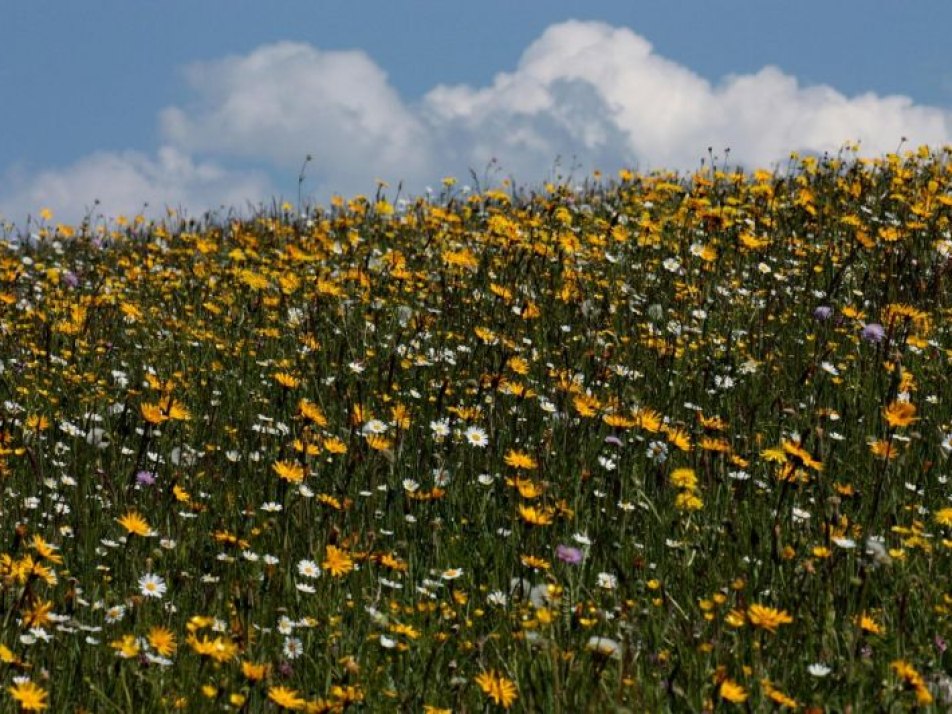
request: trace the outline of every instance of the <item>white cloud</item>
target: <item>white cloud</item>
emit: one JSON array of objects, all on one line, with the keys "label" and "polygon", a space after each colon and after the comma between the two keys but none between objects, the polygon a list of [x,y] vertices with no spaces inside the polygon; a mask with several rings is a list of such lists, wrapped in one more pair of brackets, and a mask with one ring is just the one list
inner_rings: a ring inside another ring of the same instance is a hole
[{"label": "white cloud", "polygon": [[599,23],[570,21],[551,27],[525,51],[515,71],[498,75],[489,87],[445,86],[435,87],[425,98],[424,110],[450,146],[461,148],[463,159],[478,165],[490,151],[508,163],[515,154],[520,177],[540,176],[556,154],[579,157],[588,164],[602,162],[689,170],[696,167],[710,145],[719,152],[730,147],[732,161],[765,166],[784,158],[792,151],[837,151],[846,141],[859,140],[865,153],[878,154],[894,150],[904,135],[912,143],[944,144],[950,141],[950,114],[940,109],[917,106],[907,97],[866,95],[850,98],[827,86],[800,86],[795,78],[772,66],[753,74],[731,76],[714,85],[687,68],[656,54],[649,43],[632,31]]},{"label": "white cloud", "polygon": [[[466,176],[470,168],[480,172],[495,157],[505,173],[524,183],[545,180],[560,157],[560,172],[577,163],[581,171],[622,167],[695,169],[710,145],[719,153],[730,147],[730,160],[753,168],[783,161],[791,151],[836,152],[846,141],[861,141],[863,154],[876,155],[895,150],[904,136],[908,145],[952,143],[952,115],[943,109],[918,105],[907,97],[869,94],[848,97],[828,86],[805,86],[775,66],[711,82],[686,67],[656,53],[649,42],[632,31],[596,22],[569,21],[552,26],[527,48],[514,70],[498,74],[489,86],[435,86],[418,102],[408,102],[391,86],[384,71],[363,51],[321,51],[307,44],[287,42],[264,45],[247,54],[193,65],[185,71],[193,101],[160,112],[159,127],[165,146],[154,157],[136,152],[95,154],[64,169],[46,171],[19,183],[0,197],[0,210],[33,210],[44,204],[75,216],[99,197],[104,213],[136,211],[142,205],[189,205],[193,214],[208,206],[270,200],[274,185],[292,186],[304,156],[313,155],[305,183],[309,195],[323,201],[332,191],[348,194],[373,191],[375,178],[404,183],[412,194],[444,175]],[[255,164],[270,175],[228,171],[207,160]]]},{"label": "white cloud", "polygon": [[231,155],[266,161],[287,175],[295,174],[308,153],[315,158],[310,170],[334,183],[331,189],[358,191],[371,189],[374,176],[418,178],[428,171],[427,128],[387,82],[386,74],[362,51],[322,52],[306,44],[283,42],[261,47],[246,55],[193,65],[187,71],[187,81],[196,94],[195,105],[185,108],[172,107],[162,111],[161,124],[165,138],[186,151]]},{"label": "white cloud", "polygon": [[227,171],[211,163],[199,163],[176,148],[163,146],[154,157],[135,151],[94,153],[64,168],[46,170],[27,177],[8,176],[7,190],[0,199],[0,213],[21,225],[28,211],[35,215],[42,206],[54,209],[56,220],[76,223],[89,213],[90,217],[145,214],[150,217],[164,217],[166,208],[185,209],[191,217],[222,205],[240,210],[250,201],[257,202],[272,193],[267,178],[259,174]]}]

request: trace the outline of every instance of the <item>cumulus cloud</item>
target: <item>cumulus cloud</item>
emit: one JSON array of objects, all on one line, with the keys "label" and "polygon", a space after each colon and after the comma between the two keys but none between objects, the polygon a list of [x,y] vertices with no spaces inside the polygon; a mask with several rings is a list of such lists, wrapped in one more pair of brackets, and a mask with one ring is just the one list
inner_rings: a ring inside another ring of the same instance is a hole
[{"label": "cumulus cloud", "polygon": [[167,208],[184,210],[192,216],[222,206],[241,210],[248,201],[257,202],[268,196],[271,190],[268,178],[260,173],[228,171],[210,162],[198,162],[178,149],[166,146],[159,149],[154,157],[136,151],[94,153],[65,168],[45,170],[31,176],[7,176],[7,189],[0,199],[0,214],[20,224],[28,212],[36,213],[41,206],[53,208],[57,220],[75,223],[88,215],[94,219],[99,215],[110,217],[143,213],[149,217],[163,217]]},{"label": "cumulus cloud", "polygon": [[[524,183],[545,180],[560,159],[560,172],[576,164],[580,171],[621,167],[695,169],[709,146],[720,152],[729,147],[731,163],[769,167],[793,152],[836,152],[846,141],[860,141],[864,155],[876,155],[895,150],[904,136],[910,145],[952,143],[952,115],[944,109],[918,105],[907,97],[866,94],[849,97],[826,85],[805,86],[775,66],[711,82],[686,66],[659,55],[647,40],[628,29],[597,22],[570,21],[551,26],[527,48],[514,69],[498,74],[488,86],[439,85],[414,102],[401,97],[380,67],[363,51],[323,51],[304,43],[282,42],[262,46],[249,53],[191,65],[185,70],[191,101],[162,110],[158,118],[164,147],[153,156],[135,152],[95,154],[65,169],[42,172],[0,198],[0,207],[49,205],[81,210],[99,197],[104,211],[131,211],[145,202],[202,208],[251,200],[269,202],[274,186],[291,187],[305,155],[314,156],[307,175],[309,197],[324,200],[332,191],[347,194],[373,191],[375,178],[403,182],[412,194],[446,174],[463,177],[497,159],[504,173]],[[237,160],[260,168],[261,173],[227,171],[220,166]]]},{"label": "cumulus cloud", "polygon": [[801,86],[797,79],[772,66],[753,74],[729,76],[714,85],[690,69],[656,54],[648,41],[631,31],[599,23],[571,21],[550,27],[524,53],[515,71],[498,75],[489,87],[475,88],[463,85],[435,87],[425,98],[423,110],[447,146],[456,148],[464,160],[477,164],[491,151],[502,157],[517,156],[517,167],[523,175],[539,175],[557,154],[576,156],[587,164],[602,162],[689,170],[696,167],[710,145],[719,151],[730,147],[732,160],[763,167],[784,158],[793,150],[816,152],[835,151],[847,141],[859,140],[865,153],[878,154],[894,150],[904,135],[913,143],[946,144],[952,135],[949,112],[916,105],[907,97],[867,94],[850,98],[827,86]]},{"label": "cumulus cloud", "polygon": [[805,86],[775,66],[711,83],[693,70],[656,53],[649,41],[632,31],[597,22],[570,21],[551,26],[526,49],[514,70],[498,74],[489,86],[440,85],[414,104],[402,99],[383,72],[364,51],[322,52],[306,44],[285,42],[263,46],[248,54],[191,66],[186,75],[196,98],[189,106],[167,108],[160,117],[165,139],[184,151],[239,156],[263,161],[285,172],[294,172],[307,153],[315,156],[314,180],[321,191],[372,191],[374,178],[404,182],[413,191],[445,174],[465,175],[471,168],[479,171],[496,158],[504,171],[525,182],[545,179],[560,158],[562,171],[574,163],[584,169],[630,166],[692,170],[710,147],[731,150],[731,160],[750,166],[768,166],[787,157],[790,151],[835,152],[847,141],[860,141],[865,153],[878,154],[894,150],[904,136],[912,143],[945,144],[952,136],[949,112],[914,104],[908,97],[867,94],[850,98],[828,86]]},{"label": "cumulus cloud", "polygon": [[296,172],[307,154],[313,156],[318,175],[333,179],[337,190],[366,190],[376,176],[417,178],[430,171],[427,127],[389,84],[385,73],[362,51],[323,52],[303,43],[282,42],[261,47],[248,54],[190,66],[186,79],[197,97],[191,107],[170,107],[161,113],[161,128],[168,141],[187,151],[239,156],[264,161],[287,173]]}]

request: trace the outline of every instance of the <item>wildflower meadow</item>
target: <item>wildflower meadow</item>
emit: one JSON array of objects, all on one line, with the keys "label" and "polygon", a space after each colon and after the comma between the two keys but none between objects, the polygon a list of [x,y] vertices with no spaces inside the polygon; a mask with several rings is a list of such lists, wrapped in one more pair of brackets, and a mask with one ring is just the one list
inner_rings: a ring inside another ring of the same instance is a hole
[{"label": "wildflower meadow", "polygon": [[952,704],[952,392],[949,382],[952,347],[952,150],[922,148],[869,159],[848,147],[837,155],[797,157],[767,172],[704,165],[694,174],[626,171],[522,188],[502,180],[488,188],[447,179],[430,195],[409,198],[382,184],[372,197],[336,198],[326,207],[275,204],[248,217],[235,213],[57,223],[54,206],[0,245],[0,711],[101,712],[479,712],[948,711]]}]

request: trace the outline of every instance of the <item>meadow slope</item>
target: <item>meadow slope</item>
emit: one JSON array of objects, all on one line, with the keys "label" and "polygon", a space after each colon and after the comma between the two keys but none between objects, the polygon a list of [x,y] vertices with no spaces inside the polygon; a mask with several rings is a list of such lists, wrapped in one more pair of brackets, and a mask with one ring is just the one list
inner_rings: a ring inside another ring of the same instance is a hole
[{"label": "meadow slope", "polygon": [[952,345],[952,165],[948,151],[926,149],[883,157],[793,158],[786,169],[589,177],[584,183],[471,190],[447,178],[438,197],[404,200],[389,194],[334,200],[329,208],[276,207],[253,216],[57,225],[49,212],[20,240],[0,245],[0,711],[682,711],[943,711],[952,706],[952,500],[952,390],[947,386]]}]

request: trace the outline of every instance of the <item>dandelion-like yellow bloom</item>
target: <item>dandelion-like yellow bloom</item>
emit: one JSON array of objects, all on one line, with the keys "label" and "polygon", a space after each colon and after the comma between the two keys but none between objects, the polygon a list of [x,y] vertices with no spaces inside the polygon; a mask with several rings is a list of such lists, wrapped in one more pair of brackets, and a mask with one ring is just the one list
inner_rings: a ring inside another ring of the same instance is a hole
[{"label": "dandelion-like yellow bloom", "polygon": [[510,708],[518,697],[518,692],[514,682],[506,678],[494,670],[483,672],[475,678],[475,681],[486,695],[496,704],[506,709]]},{"label": "dandelion-like yellow bloom", "polygon": [[761,684],[762,688],[766,696],[781,707],[796,709],[799,707],[799,703],[774,686],[768,679],[762,679]]},{"label": "dandelion-like yellow bloom", "polygon": [[785,611],[757,604],[752,604],[748,609],[747,614],[748,618],[752,625],[769,631],[775,633],[778,627],[783,624],[789,624],[793,622],[793,618]]},{"label": "dandelion-like yellow bloom", "polygon": [[48,692],[30,680],[17,683],[7,689],[10,695],[17,704],[21,711],[41,711],[47,708],[47,700]]},{"label": "dandelion-like yellow bloom", "polygon": [[116,650],[117,655],[125,659],[131,659],[137,657],[141,651],[141,647],[137,638],[133,634],[128,634],[110,643],[111,647]]},{"label": "dandelion-like yellow bloom", "polygon": [[867,613],[863,612],[858,615],[855,621],[857,626],[865,632],[872,634],[879,635],[883,634],[885,632],[885,628]]},{"label": "dandelion-like yellow bloom", "polygon": [[147,638],[150,646],[162,656],[167,657],[175,653],[177,646],[176,638],[174,633],[166,628],[161,626],[155,626],[150,629]]},{"label": "dandelion-like yellow bloom", "polygon": [[719,686],[718,693],[720,697],[726,701],[737,704],[745,702],[748,698],[748,694],[744,687],[730,679],[724,679]]},{"label": "dandelion-like yellow bloom", "polygon": [[878,458],[890,460],[896,458],[898,455],[898,450],[895,444],[889,440],[873,440],[869,444],[870,452]]},{"label": "dandelion-like yellow bloom", "polygon": [[354,568],[354,563],[351,557],[344,551],[337,547],[332,545],[326,546],[325,559],[322,564],[323,569],[329,573],[334,577],[341,577],[351,572]]},{"label": "dandelion-like yellow bloom", "polygon": [[323,448],[332,454],[341,454],[346,453],[348,449],[346,444],[338,437],[328,437],[323,440]]},{"label": "dandelion-like yellow bloom", "polygon": [[149,536],[152,532],[151,528],[146,520],[136,511],[133,510],[128,512],[116,521],[130,534],[142,536]]},{"label": "dandelion-like yellow bloom", "polygon": [[696,511],[703,509],[703,500],[695,493],[691,491],[683,491],[677,495],[675,502],[675,507],[681,511]]},{"label": "dandelion-like yellow bloom", "polygon": [[905,401],[894,401],[883,409],[883,418],[890,427],[904,427],[908,426],[917,420],[916,415],[917,409],[912,403]]},{"label": "dandelion-like yellow bloom", "polygon": [[144,403],[140,405],[140,411],[144,420],[149,424],[158,425],[168,420],[168,416],[163,411],[159,404]]},{"label": "dandelion-like yellow bloom", "polygon": [[307,703],[305,699],[301,698],[296,690],[281,686],[273,686],[268,689],[268,699],[283,709],[295,711],[304,709]]},{"label": "dandelion-like yellow bloom", "polygon": [[511,467],[526,470],[533,470],[537,468],[538,464],[536,460],[529,454],[514,449],[510,449],[504,458],[505,463]]},{"label": "dandelion-like yellow bloom", "polygon": [[677,468],[672,471],[669,478],[672,484],[677,488],[694,491],[697,486],[697,478],[693,469],[689,468]]},{"label": "dandelion-like yellow bloom", "polygon": [[300,399],[298,406],[298,411],[301,416],[320,427],[326,427],[328,422],[323,412],[319,406],[305,399]]},{"label": "dandelion-like yellow bloom", "polygon": [[522,555],[520,558],[521,563],[525,566],[530,568],[542,570],[548,570],[551,566],[549,561],[540,557],[532,555]]},{"label": "dandelion-like yellow bloom", "polygon": [[530,506],[519,506],[518,508],[519,515],[522,520],[530,525],[543,526],[550,525],[553,521],[553,515],[550,509],[538,508]]},{"label": "dandelion-like yellow bloom", "polygon": [[242,662],[241,669],[244,676],[251,681],[255,682],[260,681],[268,675],[270,667],[267,663],[257,663],[247,660]]},{"label": "dandelion-like yellow bloom", "polygon": [[934,521],[940,525],[948,527],[952,527],[952,507],[947,507],[938,510],[933,515]]},{"label": "dandelion-like yellow bloom", "polygon": [[288,389],[293,389],[299,386],[301,380],[292,374],[284,372],[278,372],[273,375],[275,380],[279,385]]},{"label": "dandelion-like yellow bloom", "polygon": [[273,469],[281,479],[293,483],[301,483],[304,479],[304,468],[295,462],[279,461],[273,464]]}]

